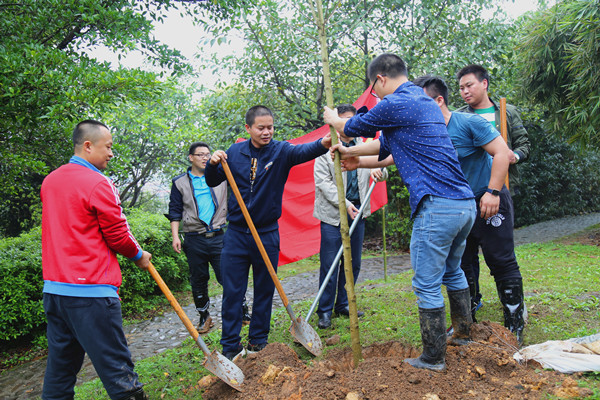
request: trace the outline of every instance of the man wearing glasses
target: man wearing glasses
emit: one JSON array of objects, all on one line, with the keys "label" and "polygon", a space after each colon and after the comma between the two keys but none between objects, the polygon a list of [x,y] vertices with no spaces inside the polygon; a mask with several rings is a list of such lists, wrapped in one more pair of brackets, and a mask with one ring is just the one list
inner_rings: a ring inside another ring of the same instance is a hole
[{"label": "man wearing glasses", "polygon": [[[200,317],[198,328],[199,333],[207,333],[214,324],[209,312],[210,300],[208,292],[209,272],[209,262],[213,269],[217,280],[221,285],[221,252],[223,245],[223,229],[226,225],[227,203],[227,186],[226,182],[213,188],[209,187],[206,183],[204,175],[206,164],[211,157],[210,146],[203,142],[196,142],[190,145],[188,157],[191,165],[185,173],[173,178],[170,197],[168,218],[171,224],[172,240],[173,249],[178,253],[183,249],[187,257],[189,269],[189,276],[194,302]],[[244,299],[243,308],[244,321],[249,324],[248,308]],[[184,236],[183,247],[179,235],[180,229]]]},{"label": "man wearing glasses", "polygon": [[[444,117],[437,104],[418,87],[408,80],[406,65],[401,58],[393,54],[383,54],[373,59],[368,68],[368,76],[373,83],[371,91],[383,100],[367,112],[348,119],[340,118],[336,110],[325,108],[324,121],[350,137],[374,137],[377,131],[382,131],[381,139],[353,147],[333,146],[332,151],[338,150],[345,161],[345,168],[349,170],[356,167],[371,168],[395,164],[410,194],[410,204],[414,223],[410,245],[412,266],[414,273],[412,284],[418,302],[423,352],[421,356],[404,360],[414,367],[440,371],[445,370],[446,337],[445,308],[441,285],[445,285],[448,292],[463,296],[462,304],[469,304],[468,285],[460,264],[466,240],[475,219],[476,206],[473,193],[461,169],[456,153],[446,129]],[[471,316],[467,307],[465,318],[467,325],[471,324]]]}]

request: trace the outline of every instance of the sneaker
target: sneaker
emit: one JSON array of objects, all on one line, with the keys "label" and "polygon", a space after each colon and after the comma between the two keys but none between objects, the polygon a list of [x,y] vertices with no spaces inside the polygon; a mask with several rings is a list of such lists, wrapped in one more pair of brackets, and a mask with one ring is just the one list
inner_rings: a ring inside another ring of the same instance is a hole
[{"label": "sneaker", "polygon": [[214,321],[213,323],[211,316],[203,317],[201,316],[197,329],[200,334],[204,334],[209,332],[214,325]]},{"label": "sneaker", "polygon": [[254,345],[249,343],[247,347],[247,349],[248,353],[255,353],[260,351],[264,349],[267,345],[266,341],[265,343],[262,343]]},{"label": "sneaker", "polygon": [[243,346],[239,345],[238,349],[236,350],[231,351],[223,352],[223,356],[230,360],[234,362],[241,356],[247,355],[246,351]]}]

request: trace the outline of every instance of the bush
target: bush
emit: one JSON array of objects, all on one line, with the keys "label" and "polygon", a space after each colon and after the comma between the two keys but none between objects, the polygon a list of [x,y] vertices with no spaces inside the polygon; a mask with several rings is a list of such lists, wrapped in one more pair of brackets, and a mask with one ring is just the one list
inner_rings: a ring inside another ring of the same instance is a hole
[{"label": "bush", "polygon": [[546,133],[539,126],[529,126],[528,131],[530,140],[532,144],[529,160],[520,166],[519,170],[521,178],[519,194],[514,196],[515,216],[515,226],[518,227],[565,216],[600,211],[600,177],[598,173],[600,162],[600,152],[589,149],[585,151],[578,146]]},{"label": "bush", "polygon": [[[43,310],[42,299],[43,282],[41,256],[41,228],[37,227],[28,232],[17,237],[0,240],[0,310],[0,341],[8,341],[30,335],[36,336],[42,333],[46,322]],[[171,290],[182,290],[189,285],[187,278],[187,264],[183,255],[175,253],[171,246],[171,236],[168,221],[161,215],[145,213],[140,211],[130,211],[128,218],[131,229],[142,247],[153,254],[153,264]],[[130,261],[118,255],[122,271],[123,282],[119,292],[122,302],[123,315],[131,314],[147,307],[153,298],[163,296],[149,273],[138,268]]]}]

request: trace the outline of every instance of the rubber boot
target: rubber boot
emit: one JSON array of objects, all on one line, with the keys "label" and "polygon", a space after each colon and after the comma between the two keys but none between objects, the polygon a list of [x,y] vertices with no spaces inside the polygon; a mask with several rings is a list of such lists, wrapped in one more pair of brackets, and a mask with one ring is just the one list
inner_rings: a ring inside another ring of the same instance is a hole
[{"label": "rubber boot", "polygon": [[466,289],[455,291],[447,291],[450,307],[450,311],[452,324],[453,334],[448,341],[448,343],[456,346],[468,344],[471,340],[470,335],[470,330],[472,323],[472,318],[470,302],[470,288],[464,288]]},{"label": "rubber boot", "polygon": [[469,277],[471,278],[467,278],[468,286],[469,284],[470,305],[472,320],[473,324],[477,322],[476,318],[476,314],[477,308],[479,301],[477,298],[478,297],[477,292],[477,285],[474,277]]},{"label": "rubber boot", "polygon": [[403,360],[416,368],[433,370],[434,371],[445,371],[445,359],[446,347],[445,308],[443,307],[432,309],[425,309],[419,308],[419,316],[423,348],[422,354],[417,358],[410,358]]},{"label": "rubber boot", "polygon": [[242,325],[249,325],[251,321],[251,316],[249,312],[249,309],[246,298],[244,296],[244,300],[242,306]]},{"label": "rubber boot", "polygon": [[525,324],[524,315],[525,304],[524,306],[523,284],[521,278],[506,280],[496,283],[500,300],[503,306],[504,318],[504,326],[516,335],[520,347],[523,341],[523,333]]},{"label": "rubber boot", "polygon": [[196,293],[194,293],[194,301],[196,309],[199,314],[199,322],[197,328],[199,333],[203,334],[209,332],[211,328],[214,324],[210,315],[209,311],[210,303],[210,299],[207,295]]}]

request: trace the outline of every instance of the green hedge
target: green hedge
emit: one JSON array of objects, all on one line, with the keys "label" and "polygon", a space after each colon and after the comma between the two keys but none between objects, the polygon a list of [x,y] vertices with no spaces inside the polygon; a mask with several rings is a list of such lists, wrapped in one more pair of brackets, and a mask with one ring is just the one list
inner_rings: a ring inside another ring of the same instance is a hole
[{"label": "green hedge", "polygon": [[[41,255],[41,229],[37,227],[28,232],[17,237],[0,240],[0,311],[0,341],[8,341],[23,337],[42,333],[45,327],[45,319],[42,303],[42,291],[43,285]],[[172,291],[189,288],[187,276],[187,264],[182,254],[177,254],[172,250],[170,229],[168,221],[164,216],[137,211],[131,211],[128,216],[129,223],[134,234],[142,247],[153,254],[152,262]],[[140,270],[131,261],[119,256],[119,261],[122,268],[123,282],[119,293],[122,300],[122,308],[125,315],[133,313],[147,306],[148,302],[155,297],[163,295],[148,272]]]},{"label": "green hedge", "polygon": [[565,140],[548,134],[536,126],[528,126],[528,131],[531,144],[531,150],[529,160],[518,167],[521,179],[520,186],[520,194],[513,196],[515,211],[515,226],[517,227],[571,215],[600,211],[600,151],[592,149],[583,150],[577,145],[569,143]]}]

